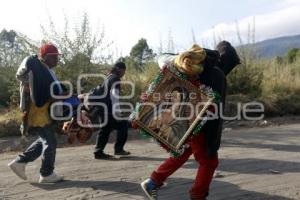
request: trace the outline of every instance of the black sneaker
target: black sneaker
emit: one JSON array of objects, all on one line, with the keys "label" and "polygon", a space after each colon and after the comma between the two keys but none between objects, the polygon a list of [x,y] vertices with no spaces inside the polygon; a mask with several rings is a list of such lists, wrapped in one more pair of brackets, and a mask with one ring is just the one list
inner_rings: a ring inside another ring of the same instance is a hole
[{"label": "black sneaker", "polygon": [[114,153],[114,155],[125,156],[127,156],[131,154],[129,151],[121,150],[123,151],[118,151]]},{"label": "black sneaker", "polygon": [[158,188],[155,184],[151,179],[147,179],[140,184],[143,190],[147,196],[150,200],[157,200],[157,192]]},{"label": "black sneaker", "polygon": [[100,159],[107,160],[115,158],[114,157],[114,156],[107,154],[103,152],[99,153],[95,153],[94,156],[95,159]]}]

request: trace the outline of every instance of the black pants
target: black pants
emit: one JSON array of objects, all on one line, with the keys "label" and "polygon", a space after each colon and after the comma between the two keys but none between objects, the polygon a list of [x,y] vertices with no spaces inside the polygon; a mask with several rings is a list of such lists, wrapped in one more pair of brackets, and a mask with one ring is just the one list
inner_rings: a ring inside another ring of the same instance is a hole
[{"label": "black pants", "polygon": [[128,125],[126,120],[118,121],[112,118],[111,117],[108,121],[107,125],[104,126],[100,131],[97,136],[97,138],[95,150],[95,154],[103,152],[106,145],[108,141],[111,131],[116,130],[117,130],[116,142],[114,146],[114,148],[115,152],[119,152],[124,150],[123,148],[127,140],[128,132]]}]

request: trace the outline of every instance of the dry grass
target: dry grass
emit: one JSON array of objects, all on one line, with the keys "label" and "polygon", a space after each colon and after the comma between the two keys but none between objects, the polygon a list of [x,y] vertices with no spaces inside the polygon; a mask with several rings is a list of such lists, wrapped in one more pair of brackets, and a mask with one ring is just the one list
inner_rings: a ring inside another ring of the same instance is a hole
[{"label": "dry grass", "polygon": [[281,115],[288,114],[300,114],[300,60],[290,64],[284,63],[278,63],[274,60],[268,60],[266,61],[261,61],[260,65],[264,77],[261,85],[262,93],[260,98],[268,105],[269,105],[273,114],[277,113]]},{"label": "dry grass", "polygon": [[[289,92],[293,91],[298,90],[300,89],[300,60],[294,63],[290,64],[280,64],[273,60],[269,61],[261,61],[260,67],[261,65],[263,73],[264,74],[264,78],[262,86],[263,91],[267,94],[273,93],[275,91],[282,92],[286,91]],[[283,90],[281,91],[277,91],[281,89]]]},{"label": "dry grass", "polygon": [[5,136],[20,135],[19,127],[21,123],[21,113],[18,108],[17,108],[9,110],[3,111],[2,110],[0,117],[0,137]]},{"label": "dry grass", "polygon": [[[300,59],[293,63],[278,63],[275,59],[271,60],[253,59],[244,66],[239,66],[232,72],[228,78],[229,84],[235,84],[235,87],[232,87],[230,93],[236,96],[244,97],[251,100],[258,100],[264,103],[265,107],[265,114],[270,116],[271,115],[300,114]],[[135,85],[135,97],[129,101],[133,103],[138,101],[141,94],[146,91],[149,84],[159,70],[157,63],[148,63],[142,72],[135,69],[129,68],[123,80],[132,81]],[[0,136],[19,135],[19,125],[21,121],[21,113],[18,108],[2,111],[0,115]],[[128,85],[124,87],[124,93],[129,94],[131,90]],[[247,84],[249,85],[244,92],[240,90]],[[262,79],[260,83],[256,75],[261,75]],[[236,101],[243,101],[241,98]]]}]

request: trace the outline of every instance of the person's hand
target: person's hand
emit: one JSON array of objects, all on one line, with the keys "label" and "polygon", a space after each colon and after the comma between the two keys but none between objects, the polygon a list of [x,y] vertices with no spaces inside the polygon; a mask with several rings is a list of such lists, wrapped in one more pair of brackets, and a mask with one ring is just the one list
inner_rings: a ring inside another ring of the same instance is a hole
[{"label": "person's hand", "polygon": [[81,103],[83,103],[86,96],[86,94],[81,94],[77,96]]},{"label": "person's hand", "polygon": [[88,118],[88,113],[86,111],[82,110],[80,113],[80,120],[82,124],[87,126],[91,126],[92,124],[91,120]]}]

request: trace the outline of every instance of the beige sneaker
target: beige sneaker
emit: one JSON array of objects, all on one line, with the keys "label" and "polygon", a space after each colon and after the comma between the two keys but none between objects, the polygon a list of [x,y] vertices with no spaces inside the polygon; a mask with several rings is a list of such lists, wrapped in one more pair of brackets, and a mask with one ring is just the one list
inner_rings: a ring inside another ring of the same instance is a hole
[{"label": "beige sneaker", "polygon": [[19,177],[24,180],[27,180],[27,175],[26,177],[25,171],[26,163],[19,163],[15,160],[11,161],[8,165],[8,168],[9,166],[11,170]]},{"label": "beige sneaker", "polygon": [[40,183],[56,183],[62,181],[63,181],[63,176],[61,176],[57,175],[54,171],[52,174],[48,176],[44,176],[40,175],[39,182]]}]

